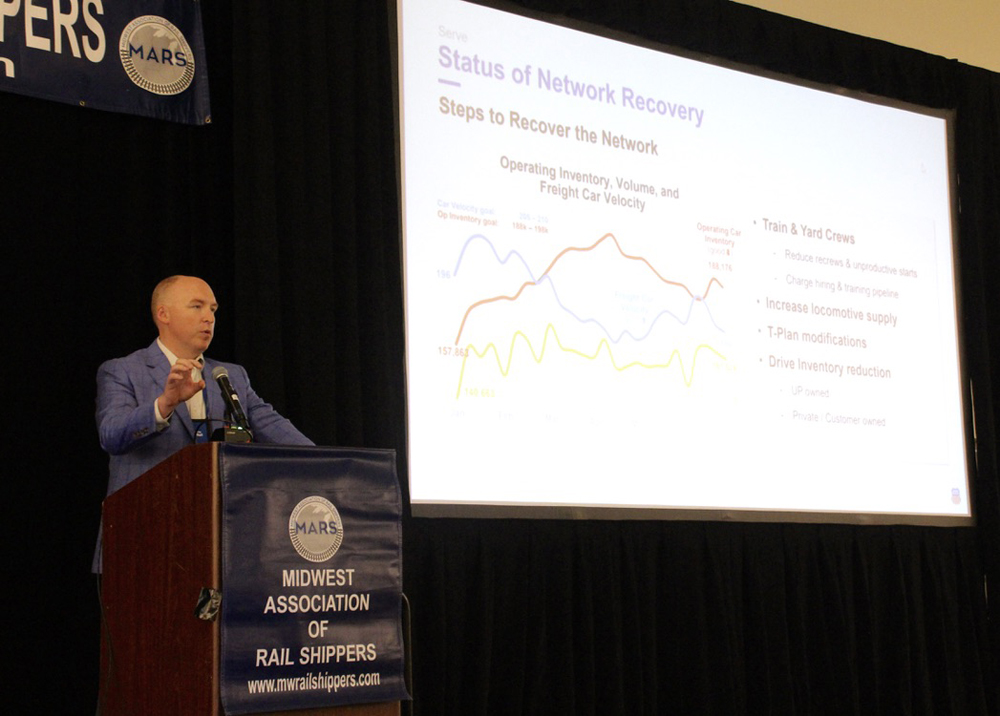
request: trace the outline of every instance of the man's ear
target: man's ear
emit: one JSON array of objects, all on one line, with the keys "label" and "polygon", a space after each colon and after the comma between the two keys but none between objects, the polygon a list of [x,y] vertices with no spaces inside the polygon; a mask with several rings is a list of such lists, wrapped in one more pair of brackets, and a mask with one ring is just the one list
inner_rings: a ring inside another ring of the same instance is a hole
[{"label": "man's ear", "polygon": [[157,309],[156,314],[157,322],[164,324],[169,324],[170,320],[170,315],[169,308],[165,305],[160,305]]}]

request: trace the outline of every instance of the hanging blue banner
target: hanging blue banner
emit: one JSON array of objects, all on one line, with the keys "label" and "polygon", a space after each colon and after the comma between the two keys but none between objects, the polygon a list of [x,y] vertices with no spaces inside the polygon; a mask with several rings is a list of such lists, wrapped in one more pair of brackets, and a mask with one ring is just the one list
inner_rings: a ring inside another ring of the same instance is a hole
[{"label": "hanging blue banner", "polygon": [[0,0],[0,90],[98,109],[148,116],[188,124],[206,124],[211,122],[208,81],[200,3],[196,0]]},{"label": "hanging blue banner", "polygon": [[286,448],[263,445],[226,445],[220,449],[220,479],[222,487],[222,547],[221,697],[226,715],[305,709],[408,699],[404,679],[401,616],[401,499],[395,471],[395,451],[315,448]]}]

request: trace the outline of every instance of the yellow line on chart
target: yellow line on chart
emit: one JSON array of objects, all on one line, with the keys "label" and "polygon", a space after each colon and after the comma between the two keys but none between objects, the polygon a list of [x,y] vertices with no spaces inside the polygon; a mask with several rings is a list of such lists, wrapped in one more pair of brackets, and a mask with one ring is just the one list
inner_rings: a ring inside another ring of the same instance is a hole
[{"label": "yellow line on chart", "polygon": [[498,350],[492,341],[481,352],[470,344],[467,353],[463,358],[456,398],[460,398],[465,367],[471,351],[479,358],[484,358],[491,349],[496,357],[499,370],[504,377],[508,375],[513,358],[514,347],[518,337],[523,338],[529,349],[536,363],[540,363],[547,347],[550,332],[559,348],[566,353],[571,353],[589,360],[596,360],[602,348],[606,348],[613,367],[619,372],[636,367],[651,369],[666,369],[672,364],[675,357],[678,359],[680,370],[686,386],[690,387],[693,380],[694,367],[699,351],[703,348],[710,351],[723,360],[728,360],[712,347],[706,344],[700,344],[695,348],[691,363],[691,374],[690,378],[685,375],[683,360],[678,350],[674,349],[666,363],[652,364],[636,361],[621,366],[617,365],[608,340],[602,338],[593,354],[587,354],[576,349],[564,346],[561,342],[553,324],[548,323],[544,334],[541,351],[537,353],[528,337],[519,329],[512,338],[506,368],[502,364]]}]

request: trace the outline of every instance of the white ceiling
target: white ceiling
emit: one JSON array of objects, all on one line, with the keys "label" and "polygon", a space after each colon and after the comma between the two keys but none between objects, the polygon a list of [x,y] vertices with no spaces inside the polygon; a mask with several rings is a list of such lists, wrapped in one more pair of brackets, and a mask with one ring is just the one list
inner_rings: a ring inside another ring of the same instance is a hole
[{"label": "white ceiling", "polygon": [[837,29],[886,41],[959,61],[1000,73],[1000,1],[996,0],[733,0],[741,3]]}]

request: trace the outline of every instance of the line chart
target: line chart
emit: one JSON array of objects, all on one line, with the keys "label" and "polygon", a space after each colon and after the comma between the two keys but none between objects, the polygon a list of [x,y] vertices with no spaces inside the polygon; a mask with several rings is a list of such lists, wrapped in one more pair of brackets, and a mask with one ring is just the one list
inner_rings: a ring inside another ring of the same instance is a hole
[{"label": "line chart", "polygon": [[[546,328],[540,350],[536,351],[529,338],[521,330],[513,334],[505,368],[495,344],[491,342],[480,351],[470,344],[468,350],[475,353],[479,358],[484,358],[492,349],[501,373],[505,378],[509,373],[517,340],[520,337],[527,345],[535,362],[540,364],[545,354],[550,334],[559,349],[566,353],[573,354],[588,360],[596,360],[601,353],[602,349],[606,349],[613,368],[619,373],[632,368],[655,369],[665,369],[670,367],[676,357],[685,386],[690,387],[694,377],[694,370],[699,352],[704,349],[710,351],[723,360],[727,359],[709,344],[699,344],[692,354],[690,375],[685,372],[683,360],[678,349],[674,349],[664,363],[647,363],[640,361],[633,361],[623,365],[618,365],[610,344],[606,339],[601,339],[593,353],[588,354],[574,348],[563,345],[553,324],[549,323]],[[456,399],[460,398],[465,369],[469,356],[468,352],[463,358],[456,395]]]},{"label": "line chart", "polygon": [[487,242],[498,261],[504,266],[514,255],[518,258],[527,271],[530,279],[522,284],[515,294],[509,295],[500,295],[476,301],[467,308],[463,316],[454,343],[459,346],[468,318],[474,309],[499,301],[517,301],[526,289],[537,285],[546,278],[560,260],[571,253],[584,253],[592,251],[600,246],[606,241],[610,240],[620,255],[627,260],[640,262],[646,266],[659,281],[666,285],[682,288],[694,302],[704,302],[714,283],[723,288],[723,284],[714,276],[710,278],[702,294],[696,294],[684,283],[667,279],[645,258],[641,256],[627,254],[622,248],[616,237],[611,233],[606,233],[592,245],[584,247],[566,247],[557,254],[536,280],[527,263],[517,251],[511,251],[502,260],[490,241],[481,234],[474,235],[467,240],[460,253],[454,272],[457,276],[466,249],[473,240],[481,239]]},{"label": "line chart", "polygon": [[637,334],[628,329],[624,329],[615,336],[611,332],[601,321],[591,317],[584,318],[565,305],[557,292],[554,281],[547,275],[534,284],[533,287],[548,286],[551,290],[554,300],[561,310],[581,325],[595,325],[612,344],[618,344],[627,337],[637,342],[642,342],[653,332],[661,318],[669,316],[677,321],[678,325],[685,326],[689,324],[696,305],[703,308],[713,326],[721,333],[726,333],[716,322],[707,303],[694,297],[689,300],[687,313],[683,317],[667,309],[659,311],[651,320],[645,333]]}]

